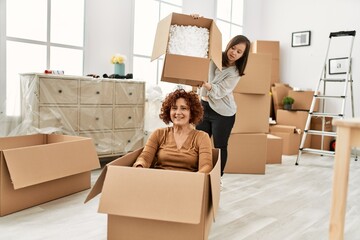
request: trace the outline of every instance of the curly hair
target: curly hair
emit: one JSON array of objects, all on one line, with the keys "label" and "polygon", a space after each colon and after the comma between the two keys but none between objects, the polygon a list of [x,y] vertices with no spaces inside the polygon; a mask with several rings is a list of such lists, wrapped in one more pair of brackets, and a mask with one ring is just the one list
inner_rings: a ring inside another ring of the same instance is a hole
[{"label": "curly hair", "polygon": [[168,124],[173,121],[171,121],[170,113],[171,107],[175,105],[177,100],[177,99],[181,98],[185,99],[186,102],[190,109],[190,117],[189,122],[196,125],[196,124],[200,123],[203,117],[203,108],[198,95],[195,92],[191,91],[187,92],[183,89],[178,89],[173,92],[167,95],[165,99],[162,104],[161,111],[159,115],[160,119],[162,119],[165,124]]}]

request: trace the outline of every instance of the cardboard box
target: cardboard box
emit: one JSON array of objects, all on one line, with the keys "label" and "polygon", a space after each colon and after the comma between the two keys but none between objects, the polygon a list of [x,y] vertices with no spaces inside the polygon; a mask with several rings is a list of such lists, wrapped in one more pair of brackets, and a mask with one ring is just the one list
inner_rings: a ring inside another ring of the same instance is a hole
[{"label": "cardboard box", "polygon": [[[152,61],[158,58],[165,53],[165,57],[161,79],[162,81],[195,86],[199,86],[204,81],[208,81],[208,76],[210,64],[210,60],[214,62],[218,69],[222,70],[222,38],[221,33],[216,25],[214,20],[206,18],[195,19],[189,15],[173,13],[162,19],[158,24],[153,49],[151,60]],[[170,26],[176,24],[186,26],[195,26],[209,29],[209,51],[208,58],[204,58],[187,56],[167,53],[169,34]]]},{"label": "cardboard box", "polygon": [[282,162],[282,157],[283,143],[283,139],[280,137],[274,135],[268,134],[267,135],[267,156],[266,163],[269,164],[281,164]]},{"label": "cardboard box", "polygon": [[308,116],[308,111],[291,111],[279,109],[277,111],[277,124],[282,125],[287,125],[294,126],[299,129],[304,130]]},{"label": "cardboard box", "polygon": [[286,96],[288,95],[289,90],[292,90],[292,86],[291,88],[288,84],[276,83],[271,87],[271,89],[274,105],[275,120],[276,118],[277,120],[277,110],[279,109],[283,109],[282,99]]},{"label": "cardboard box", "polygon": [[[329,150],[330,150],[330,145],[331,141],[335,138],[328,136],[323,136],[323,140],[322,140],[322,136],[318,135],[311,135],[311,144],[310,148],[316,149]],[[322,131],[322,117],[313,117],[312,116],[310,129],[313,130],[317,130]],[[331,132],[333,132],[332,119],[331,117],[325,117],[324,122],[324,131]],[[321,148],[321,143],[323,141],[323,145]]]},{"label": "cardboard box", "polygon": [[[288,92],[288,96],[292,97],[295,100],[292,106],[292,109],[295,110],[310,110],[311,105],[314,94],[314,91],[299,91],[289,90]],[[319,99],[317,99],[317,100],[314,107],[314,111],[318,111],[319,107]]]},{"label": "cardboard box", "polygon": [[250,94],[234,93],[234,98],[237,105],[237,110],[235,122],[231,133],[267,133],[268,131],[269,120],[270,108],[269,109],[270,102],[270,98],[269,94],[260,95],[258,94]]},{"label": "cardboard box", "polygon": [[250,53],[249,56],[247,65],[245,71],[245,75],[241,77],[241,78],[234,90],[234,92],[238,93],[261,94],[268,94],[270,90],[271,66],[271,54],[260,54]]},{"label": "cardboard box", "polygon": [[251,51],[254,53],[267,53],[271,54],[273,59],[279,59],[280,57],[280,42],[278,41],[259,40],[258,40],[257,40],[251,43]]},{"label": "cardboard box", "polygon": [[91,184],[91,170],[101,167],[99,161],[92,139],[74,136],[37,134],[31,135],[0,138],[0,148],[1,152],[0,161],[0,216],[2,216],[62,197],[90,188]]},{"label": "cardboard box", "polygon": [[[277,124],[277,125],[270,126],[270,134],[280,137],[283,139],[283,149],[282,154],[285,155],[297,155],[299,151],[299,147],[301,142],[302,136],[302,132],[300,135],[297,131],[297,128],[294,126],[281,125]],[[305,148],[309,147],[311,143],[311,139],[310,135],[307,135],[307,137],[306,141],[304,145]]]},{"label": "cardboard box", "polygon": [[229,139],[228,148],[228,157],[224,171],[226,173],[253,174],[265,174],[266,163],[267,153],[267,139],[266,134],[260,133],[255,134],[231,134]]},{"label": "cardboard box", "polygon": [[130,168],[143,149],[139,149],[109,163],[104,169],[87,197],[86,202],[102,192],[99,204],[99,212],[108,214],[108,239],[147,239],[168,240],[170,236],[175,240],[186,239],[203,240],[208,239],[208,235],[219,206],[220,190],[220,157],[219,150],[213,150],[214,168],[209,174],[201,173],[142,168]]}]

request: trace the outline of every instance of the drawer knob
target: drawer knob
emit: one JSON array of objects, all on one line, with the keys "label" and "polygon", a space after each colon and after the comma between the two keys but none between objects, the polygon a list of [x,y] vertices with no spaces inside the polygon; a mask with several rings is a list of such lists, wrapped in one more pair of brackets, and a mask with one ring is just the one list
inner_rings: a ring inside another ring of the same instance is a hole
[{"label": "drawer knob", "polygon": [[96,117],[95,120],[98,121],[99,119],[99,117]]},{"label": "drawer knob", "polygon": [[129,94],[131,97],[132,93],[132,92],[130,92]]},{"label": "drawer knob", "polygon": [[58,90],[59,93],[63,93],[62,92],[61,88],[60,90]]},{"label": "drawer knob", "polygon": [[128,116],[129,121],[131,119],[133,118],[130,116]]},{"label": "drawer knob", "polygon": [[126,141],[129,143],[132,141],[130,140]]},{"label": "drawer knob", "polygon": [[96,94],[100,94],[100,91],[96,91]]}]

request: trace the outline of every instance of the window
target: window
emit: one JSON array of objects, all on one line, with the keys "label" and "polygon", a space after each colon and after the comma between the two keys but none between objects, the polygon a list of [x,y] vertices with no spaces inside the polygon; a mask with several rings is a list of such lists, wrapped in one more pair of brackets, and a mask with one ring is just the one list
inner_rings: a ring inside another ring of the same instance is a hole
[{"label": "window", "polygon": [[19,74],[26,72],[44,72],[45,69],[64,70],[65,74],[72,75],[83,75],[84,15],[84,0],[10,0],[4,1],[6,6],[5,17],[5,31],[5,40],[4,47],[6,55],[5,61],[6,65],[1,67],[6,69],[6,75],[2,75],[6,80],[6,115],[11,116],[16,116],[20,115],[20,87]]},{"label": "window", "polygon": [[222,46],[225,50],[226,45],[232,37],[243,33],[243,12],[244,0],[217,0],[217,8],[216,13],[217,17],[216,19],[216,23],[222,33]]},{"label": "window", "polygon": [[146,82],[147,89],[157,85],[161,87],[163,94],[173,91],[177,86],[172,83],[161,82],[160,80],[163,62],[163,57],[160,58],[151,62],[151,56],[157,25],[159,21],[168,15],[173,12],[182,13],[182,0],[135,0],[134,33],[133,62],[133,70],[134,76]]}]

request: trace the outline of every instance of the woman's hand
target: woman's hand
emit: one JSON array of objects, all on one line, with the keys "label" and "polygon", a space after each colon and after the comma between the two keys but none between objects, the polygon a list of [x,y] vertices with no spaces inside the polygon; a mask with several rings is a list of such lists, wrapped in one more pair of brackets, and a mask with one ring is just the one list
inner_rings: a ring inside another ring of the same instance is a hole
[{"label": "woman's hand", "polygon": [[195,19],[202,18],[200,17],[203,17],[198,14],[190,14],[191,17]]}]

